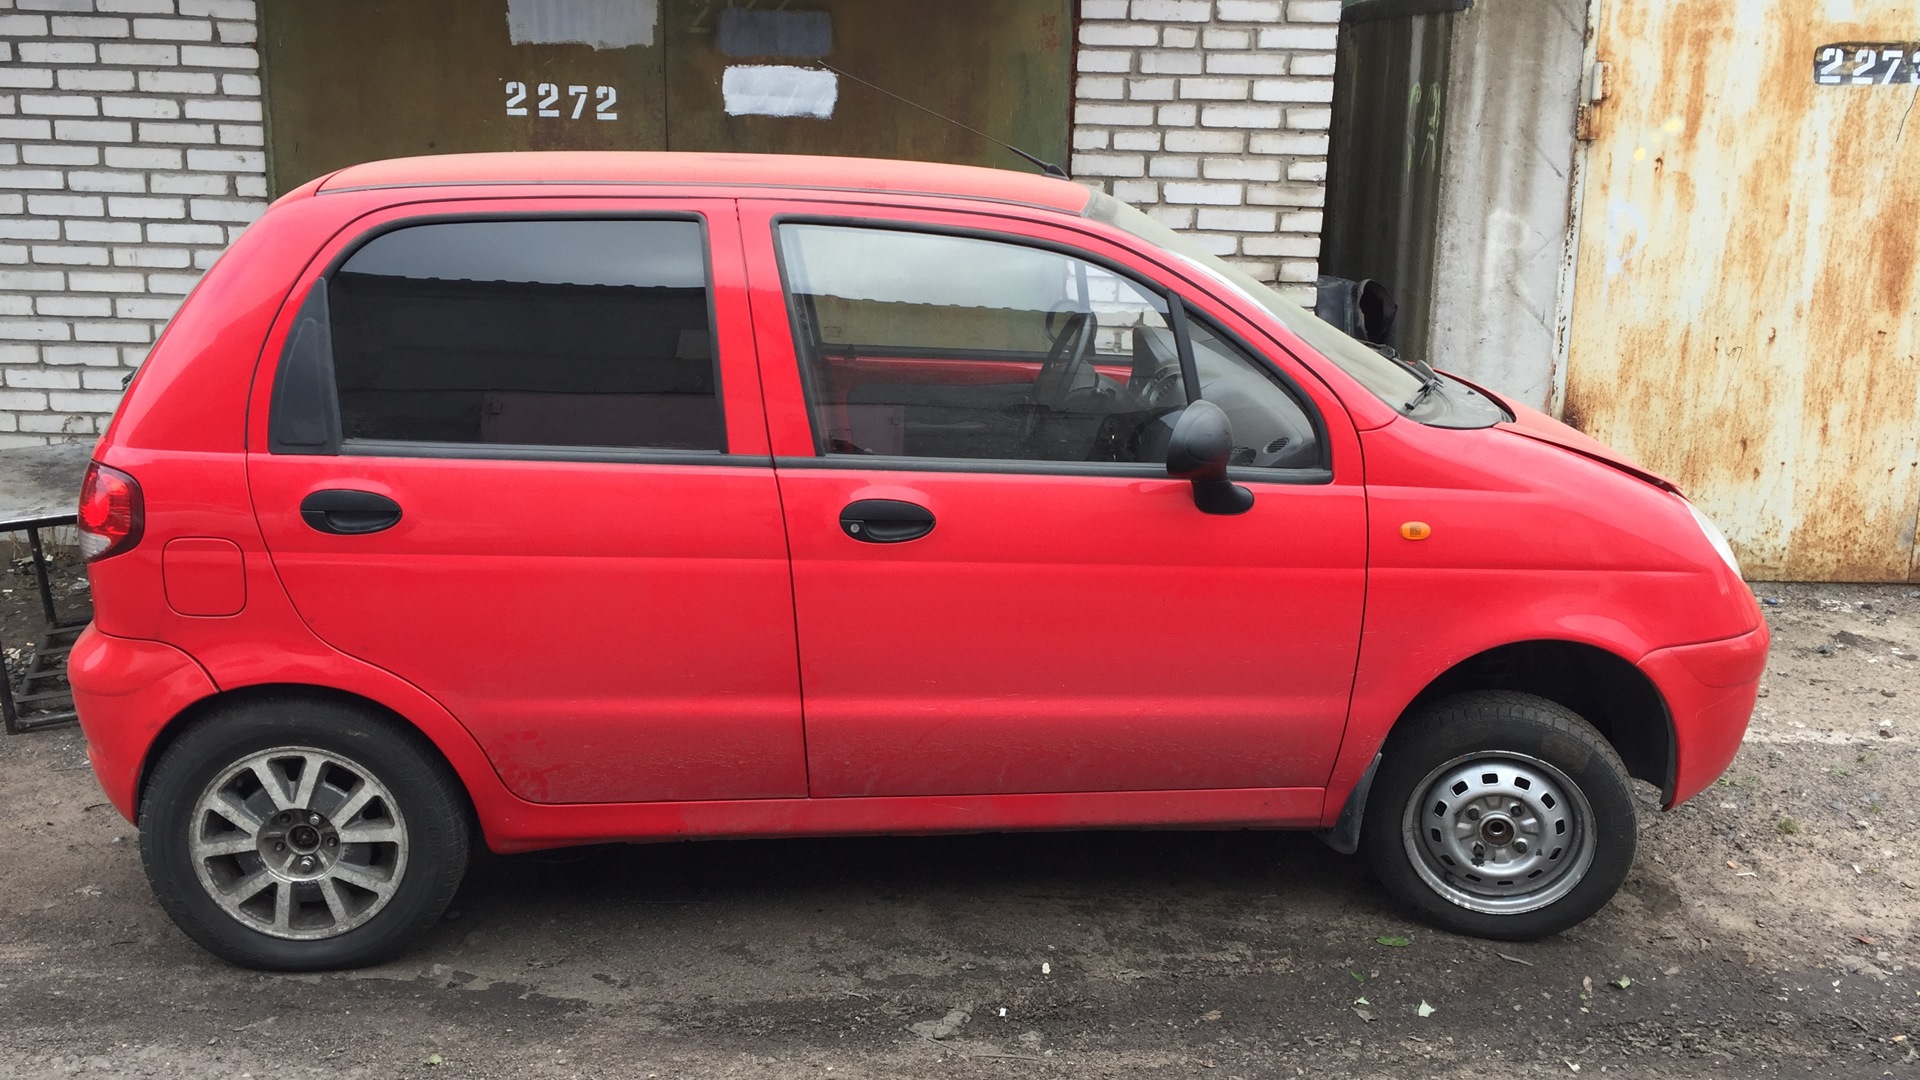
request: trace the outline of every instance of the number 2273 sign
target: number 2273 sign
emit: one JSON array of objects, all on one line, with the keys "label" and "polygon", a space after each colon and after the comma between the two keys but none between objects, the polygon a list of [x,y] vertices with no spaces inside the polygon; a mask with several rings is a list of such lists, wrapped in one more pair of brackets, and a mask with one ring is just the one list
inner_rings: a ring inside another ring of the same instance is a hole
[{"label": "number 2273 sign", "polygon": [[1824,45],[1814,50],[1814,81],[1820,85],[1920,85],[1920,42],[1843,42]]}]

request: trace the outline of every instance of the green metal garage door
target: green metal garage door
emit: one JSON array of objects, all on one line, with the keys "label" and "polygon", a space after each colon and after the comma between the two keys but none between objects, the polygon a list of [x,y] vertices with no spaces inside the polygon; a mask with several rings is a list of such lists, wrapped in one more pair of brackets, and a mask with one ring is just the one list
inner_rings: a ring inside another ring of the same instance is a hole
[{"label": "green metal garage door", "polygon": [[270,174],[276,195],[328,171],[362,161],[415,154],[528,149],[730,150],[899,157],[1019,168],[1022,163],[992,143],[884,95],[865,82],[904,95],[969,126],[1059,163],[1067,156],[1072,51],[1071,0],[762,0],[760,7],[691,0],[262,0],[260,8]]}]

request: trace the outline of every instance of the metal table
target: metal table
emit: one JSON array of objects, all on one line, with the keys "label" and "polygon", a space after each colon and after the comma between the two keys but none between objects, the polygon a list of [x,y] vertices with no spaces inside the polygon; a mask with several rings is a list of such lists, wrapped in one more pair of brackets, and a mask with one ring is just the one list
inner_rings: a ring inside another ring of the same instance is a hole
[{"label": "metal table", "polygon": [[0,533],[26,532],[45,623],[16,691],[7,677],[0,676],[0,708],[6,733],[11,734],[73,722],[77,718],[65,676],[66,657],[91,615],[63,620],[55,603],[40,530],[76,523],[78,494],[91,454],[91,443],[69,443],[46,446],[0,449]]}]

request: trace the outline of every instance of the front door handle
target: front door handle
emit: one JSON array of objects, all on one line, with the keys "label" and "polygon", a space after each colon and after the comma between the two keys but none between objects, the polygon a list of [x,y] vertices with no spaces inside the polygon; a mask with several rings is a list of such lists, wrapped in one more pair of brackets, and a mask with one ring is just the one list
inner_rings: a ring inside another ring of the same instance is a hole
[{"label": "front door handle", "polygon": [[927,535],[935,526],[935,517],[931,511],[914,503],[882,499],[869,499],[852,502],[840,514],[840,525],[847,536],[859,541],[884,544],[910,541]]},{"label": "front door handle", "polygon": [[331,534],[354,535],[373,533],[388,529],[400,521],[402,514],[401,506],[386,496],[371,492],[349,489],[328,489],[310,493],[300,504],[301,515],[307,524],[316,530]]}]

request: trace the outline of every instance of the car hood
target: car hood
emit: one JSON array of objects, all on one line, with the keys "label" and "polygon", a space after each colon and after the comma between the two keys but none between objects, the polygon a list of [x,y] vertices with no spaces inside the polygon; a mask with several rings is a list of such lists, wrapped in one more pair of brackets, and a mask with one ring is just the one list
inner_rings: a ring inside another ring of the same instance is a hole
[{"label": "car hood", "polygon": [[1503,405],[1515,419],[1495,425],[1499,429],[1556,446],[1611,466],[1655,486],[1684,496],[1679,487],[1670,480],[1639,465],[1605,444],[1540,411],[1493,393],[1475,384],[1468,384]]}]

